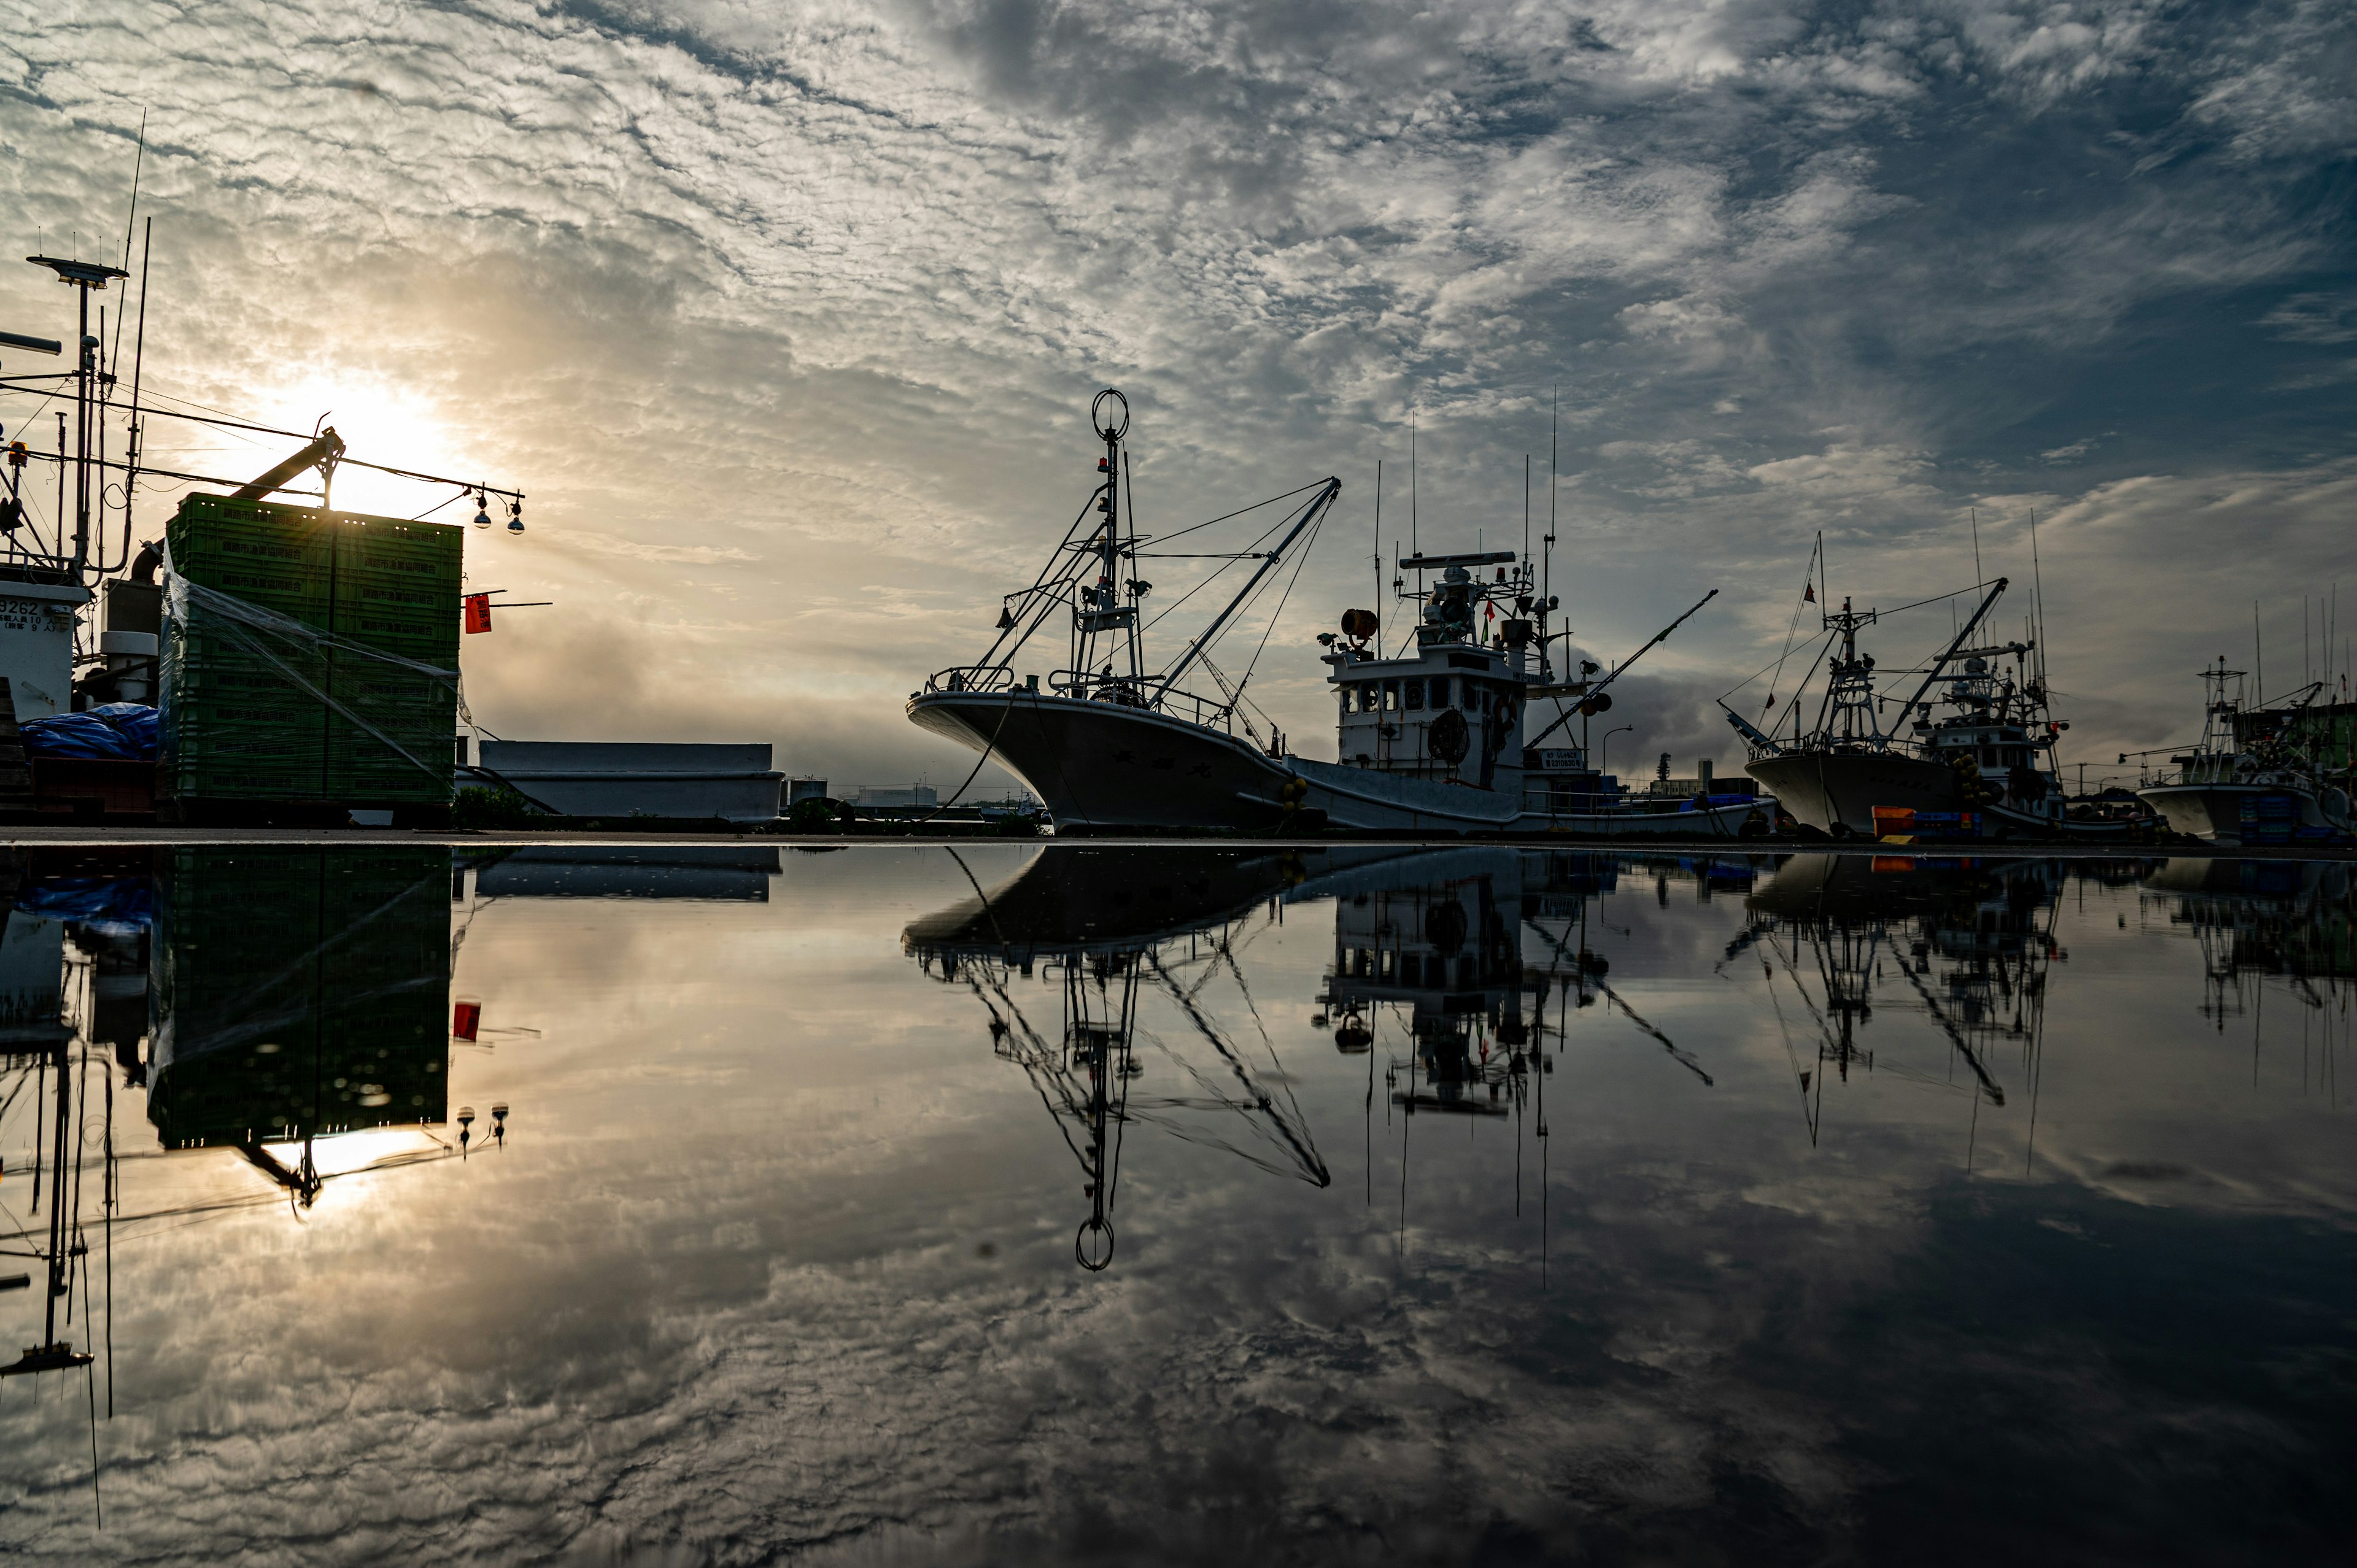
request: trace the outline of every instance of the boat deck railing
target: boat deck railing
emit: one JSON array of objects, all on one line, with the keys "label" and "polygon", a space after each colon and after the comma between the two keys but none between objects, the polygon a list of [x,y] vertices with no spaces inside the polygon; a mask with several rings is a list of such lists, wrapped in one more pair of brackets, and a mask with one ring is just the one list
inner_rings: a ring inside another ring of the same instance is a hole
[{"label": "boat deck railing", "polygon": [[972,665],[948,668],[928,676],[922,688],[923,693],[1012,692],[1021,685],[1010,668],[1001,665]]},{"label": "boat deck railing", "polygon": [[1181,688],[1158,688],[1152,678],[1108,677],[1096,671],[1057,670],[1034,685],[1032,678],[1019,679],[1006,666],[971,665],[944,669],[926,678],[922,693],[1014,694],[1019,693],[1064,700],[1106,702],[1158,713],[1204,727],[1233,732],[1234,703],[1207,699]]}]

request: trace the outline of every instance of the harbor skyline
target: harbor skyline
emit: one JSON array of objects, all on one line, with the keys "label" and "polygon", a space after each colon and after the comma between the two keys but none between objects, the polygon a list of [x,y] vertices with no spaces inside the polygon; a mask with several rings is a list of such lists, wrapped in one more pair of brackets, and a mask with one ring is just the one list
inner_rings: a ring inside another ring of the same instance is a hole
[{"label": "harbor skyline", "polygon": [[[1617,660],[1709,586],[1722,600],[1628,681],[1619,773],[1646,773],[1654,752],[1741,758],[1709,701],[1778,653],[1818,532],[1832,596],[1894,604],[1996,575],[2029,587],[2033,511],[2066,768],[2198,732],[2200,666],[2250,660],[2256,600],[2272,696],[2328,657],[2321,625],[2357,492],[2346,17],[2294,6],[2190,17],[2130,6],[1545,8],[1132,7],[1114,18],[1049,5],[573,11],[115,6],[67,22],[12,3],[8,181],[26,251],[120,260],[142,113],[141,212],[156,219],[149,390],[293,429],[328,417],[362,456],[522,487],[532,532],[469,553],[470,584],[554,601],[468,643],[468,698],[487,725],[525,738],[771,739],[787,770],[954,785],[971,756],[910,729],[897,709],[924,674],[979,650],[1003,590],[1068,522],[1094,481],[1086,399],[1106,383],[1132,398],[1141,522],[1173,527],[1332,472],[1345,490],[1254,693],[1311,756],[1330,755],[1332,718],[1311,639],[1347,606],[1375,604],[1373,478],[1384,463],[1383,553],[1409,543],[1408,423],[1415,411],[1415,537],[1428,548],[1520,542],[1526,455],[1544,528],[1552,399],[1562,406],[1555,590],[1586,651]],[[154,464],[250,478],[284,448],[157,427]],[[70,300],[44,273],[0,268],[0,328],[57,336]],[[1937,610],[1882,628],[1868,646],[1894,669],[1944,640]],[[138,515],[157,533],[176,492],[142,484]],[[355,473],[338,482],[345,505],[397,507]]]}]

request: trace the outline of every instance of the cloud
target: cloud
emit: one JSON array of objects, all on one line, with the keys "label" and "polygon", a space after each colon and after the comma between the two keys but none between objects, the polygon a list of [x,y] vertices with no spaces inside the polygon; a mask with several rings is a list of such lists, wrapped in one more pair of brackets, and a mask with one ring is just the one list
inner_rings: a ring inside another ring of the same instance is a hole
[{"label": "cloud", "polygon": [[742,550],[715,546],[661,544],[612,537],[576,529],[565,533],[559,542],[562,548],[587,550],[591,553],[649,561],[708,564],[726,562],[752,563],[760,558]]},{"label": "cloud", "polygon": [[2276,328],[2275,336],[2283,340],[2324,345],[2338,345],[2357,340],[2357,296],[2309,293],[2292,295],[2276,305],[2257,321],[2259,326]]}]

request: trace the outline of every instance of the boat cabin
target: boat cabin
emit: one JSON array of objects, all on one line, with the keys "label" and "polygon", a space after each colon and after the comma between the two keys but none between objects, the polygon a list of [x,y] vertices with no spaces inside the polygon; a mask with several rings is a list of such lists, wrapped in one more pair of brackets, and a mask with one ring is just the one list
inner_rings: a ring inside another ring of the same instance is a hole
[{"label": "boat cabin", "polygon": [[[1386,658],[1368,642],[1380,630],[1372,613],[1356,611],[1344,618],[1345,644],[1327,633],[1329,677],[1338,701],[1338,759],[1344,765],[1518,794],[1523,787],[1523,714],[1526,689],[1538,676],[1531,621],[1513,616],[1514,606],[1530,604],[1529,572],[1511,551],[1411,559],[1401,566],[1423,575],[1437,568],[1439,581],[1416,597],[1423,607],[1412,649]],[[1475,578],[1477,566],[1495,569],[1489,581]],[[1510,611],[1502,623],[1496,611],[1501,598]]]},{"label": "boat cabin", "polygon": [[[1588,766],[1582,748],[1564,738],[1534,749],[1524,746],[1526,710],[1534,696],[1565,693],[1550,684],[1539,627],[1551,605],[1539,602],[1531,565],[1511,551],[1413,557],[1399,563],[1398,596],[1418,607],[1412,645],[1394,654],[1382,652],[1372,613],[1354,610],[1343,618],[1342,637],[1323,635],[1338,715],[1338,758],[1343,765],[1497,791],[1544,810],[1582,808],[1613,791]],[[1411,591],[1405,582],[1413,571],[1420,586]]]},{"label": "boat cabin", "polygon": [[1976,653],[1964,660],[1962,673],[1950,681],[1939,700],[1958,710],[1934,722],[1930,701],[1920,703],[1911,727],[1926,759],[1946,763],[1968,779],[1977,779],[1996,800],[2022,811],[2060,816],[2064,794],[2051,768],[2050,754],[2062,725],[2033,720],[2042,693],[2028,691],[1992,669],[1988,657]]}]

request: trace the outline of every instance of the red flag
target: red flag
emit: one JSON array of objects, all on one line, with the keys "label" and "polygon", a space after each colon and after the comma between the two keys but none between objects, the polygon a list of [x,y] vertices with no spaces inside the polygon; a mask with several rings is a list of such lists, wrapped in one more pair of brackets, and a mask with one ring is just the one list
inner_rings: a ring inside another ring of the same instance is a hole
[{"label": "red flag", "polygon": [[1772,710],[1776,701],[1774,695],[1770,693],[1763,708],[1763,713]]},{"label": "red flag", "polygon": [[471,1043],[478,1039],[481,1009],[480,1003],[462,1001],[454,1004],[452,1031],[453,1038]]},{"label": "red flag", "polygon": [[1804,602],[1815,602],[1815,597],[1813,583],[1804,585]]},{"label": "red flag", "polygon": [[491,608],[488,594],[474,594],[464,596],[464,630],[468,633],[487,633],[492,629]]}]

